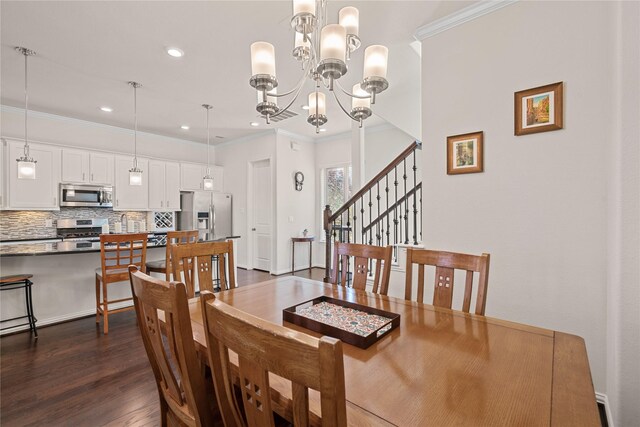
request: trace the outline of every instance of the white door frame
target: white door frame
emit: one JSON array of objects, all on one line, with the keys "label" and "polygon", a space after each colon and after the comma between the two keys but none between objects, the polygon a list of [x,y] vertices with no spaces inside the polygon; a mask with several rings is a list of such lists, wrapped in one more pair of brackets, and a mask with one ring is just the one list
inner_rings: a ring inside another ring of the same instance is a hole
[{"label": "white door frame", "polygon": [[251,160],[247,162],[247,218],[246,222],[247,248],[247,270],[254,270],[254,235],[253,226],[254,204],[253,197],[254,193],[253,182],[253,170],[256,163],[268,161],[271,175],[271,209],[272,213],[271,218],[271,256],[270,275],[274,271],[275,253],[275,242],[276,244],[275,227],[276,220],[275,211],[275,169],[274,160],[272,156],[264,158]]}]

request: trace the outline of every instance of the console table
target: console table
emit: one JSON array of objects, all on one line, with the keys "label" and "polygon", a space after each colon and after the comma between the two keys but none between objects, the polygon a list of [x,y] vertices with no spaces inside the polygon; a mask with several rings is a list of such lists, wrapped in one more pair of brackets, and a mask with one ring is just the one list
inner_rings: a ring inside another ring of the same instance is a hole
[{"label": "console table", "polygon": [[295,244],[302,242],[302,243],[309,242],[309,272],[311,272],[312,266],[312,244],[316,237],[292,237],[292,270],[291,274],[293,275],[295,271]]}]

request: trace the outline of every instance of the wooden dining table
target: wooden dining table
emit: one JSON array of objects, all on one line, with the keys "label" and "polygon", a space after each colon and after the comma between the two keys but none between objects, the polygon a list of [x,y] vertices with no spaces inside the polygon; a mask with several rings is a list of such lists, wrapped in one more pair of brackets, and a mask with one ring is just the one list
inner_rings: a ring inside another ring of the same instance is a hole
[{"label": "wooden dining table", "polygon": [[[216,294],[220,300],[257,317],[317,336],[318,334],[282,320],[284,309],[324,295],[396,313],[401,316],[400,326],[365,350],[348,344],[343,345],[348,425],[446,426],[453,425],[564,426],[568,425],[601,426],[584,341],[575,335],[525,325],[341,287],[303,278],[289,276],[229,290]],[[271,375],[272,400],[280,400],[275,406],[285,418],[291,411],[285,405],[291,395],[290,382]],[[205,352],[206,346],[199,298],[193,298],[189,303],[194,337],[199,351]],[[319,395],[310,392],[310,409],[319,414]]]}]

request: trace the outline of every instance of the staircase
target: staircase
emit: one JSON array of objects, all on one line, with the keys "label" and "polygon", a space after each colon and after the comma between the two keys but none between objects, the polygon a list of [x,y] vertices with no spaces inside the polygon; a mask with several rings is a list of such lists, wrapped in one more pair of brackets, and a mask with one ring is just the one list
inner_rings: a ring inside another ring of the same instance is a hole
[{"label": "staircase", "polygon": [[[324,228],[326,239],[325,268],[325,283],[330,280],[332,252],[334,241],[381,246],[408,244],[417,245],[422,239],[422,183],[418,176],[418,169],[416,161],[416,150],[423,148],[421,142],[415,140],[379,173],[356,193],[341,207],[332,213],[328,204],[324,212]],[[393,262],[397,261],[397,245],[393,251]]]}]

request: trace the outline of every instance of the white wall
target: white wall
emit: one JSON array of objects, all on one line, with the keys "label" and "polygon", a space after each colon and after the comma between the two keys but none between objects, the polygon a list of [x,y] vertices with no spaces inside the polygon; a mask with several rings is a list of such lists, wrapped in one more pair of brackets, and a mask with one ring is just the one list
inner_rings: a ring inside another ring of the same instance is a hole
[{"label": "white wall", "polygon": [[[250,237],[249,222],[247,206],[248,202],[247,197],[248,184],[247,180],[249,163],[270,158],[272,169],[272,190],[273,196],[270,200],[276,200],[275,170],[276,166],[275,160],[276,150],[275,152],[276,136],[275,132],[268,132],[254,137],[221,144],[216,147],[216,157],[218,164],[224,167],[224,191],[233,194],[233,233],[242,237],[238,240],[237,266],[247,268],[248,241]],[[272,253],[274,257],[271,261],[275,262],[275,244],[272,244]]]},{"label": "white wall", "polygon": [[[66,117],[33,111],[29,111],[28,136],[30,141],[42,142],[73,146],[80,148],[132,154],[134,149],[134,138],[132,130]],[[201,163],[206,163],[207,152],[205,144],[141,132],[138,131],[138,155],[180,161],[189,161]],[[1,136],[24,139],[24,109],[2,105],[0,110]],[[215,149],[211,147],[210,152],[211,164],[215,164]]]},{"label": "white wall", "polygon": [[[426,247],[472,253],[488,252],[492,256],[487,315],[576,334],[585,338],[596,391],[606,391],[607,208],[609,174],[607,165],[612,134],[612,89],[614,33],[612,7],[606,2],[523,2],[514,4],[424,40],[422,44],[424,173],[424,241]],[[565,81],[565,130],[515,137],[513,133],[513,92],[558,81]],[[446,136],[483,129],[485,137],[485,173],[446,176]]]},{"label": "white wall", "polygon": [[[279,131],[277,135],[276,148],[276,219],[277,237],[276,248],[278,256],[275,274],[283,274],[291,271],[291,256],[292,248],[291,237],[299,237],[304,229],[309,229],[309,235],[319,236],[314,233],[314,224],[316,216],[316,196],[315,192],[316,186],[315,161],[315,148],[312,140]],[[309,264],[309,244],[296,244],[295,269],[307,268]],[[300,170],[305,176],[302,191],[296,191],[294,187],[294,174]],[[291,148],[293,142],[295,149]]]},{"label": "white wall", "polygon": [[606,283],[607,295],[607,394],[618,426],[632,426],[640,423],[640,407],[637,400],[640,395],[640,288],[640,79],[640,2],[622,2],[616,4],[615,22],[617,45],[613,50],[616,56],[616,74],[612,77],[615,84],[615,98],[612,107],[615,116],[613,136],[610,147],[612,153],[609,165],[610,170],[609,191],[609,212],[608,271]]},{"label": "white wall", "polygon": [[[365,166],[365,182],[368,182],[416,139],[403,131],[389,124],[386,124],[379,127],[369,128],[365,128],[365,142],[364,140],[365,152],[364,160]],[[416,164],[420,170],[422,166],[421,151],[417,151],[416,158]],[[408,163],[408,167],[413,164]],[[416,181],[419,182],[420,178]]]}]

